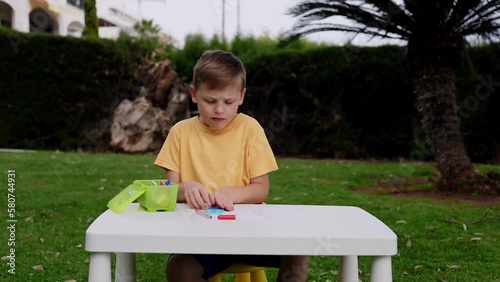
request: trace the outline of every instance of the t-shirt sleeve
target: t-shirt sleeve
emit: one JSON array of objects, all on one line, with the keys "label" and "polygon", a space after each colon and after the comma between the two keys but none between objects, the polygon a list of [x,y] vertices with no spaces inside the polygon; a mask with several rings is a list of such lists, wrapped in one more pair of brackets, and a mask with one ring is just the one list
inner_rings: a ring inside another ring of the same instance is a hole
[{"label": "t-shirt sleeve", "polygon": [[250,178],[254,178],[268,173],[277,170],[278,166],[271,147],[263,129],[257,121],[255,128],[254,126],[252,137],[250,141],[249,148],[249,174]]},{"label": "t-shirt sleeve", "polygon": [[179,172],[180,170],[180,138],[179,127],[174,125],[169,132],[165,141],[154,163],[154,164],[158,166],[172,171]]}]

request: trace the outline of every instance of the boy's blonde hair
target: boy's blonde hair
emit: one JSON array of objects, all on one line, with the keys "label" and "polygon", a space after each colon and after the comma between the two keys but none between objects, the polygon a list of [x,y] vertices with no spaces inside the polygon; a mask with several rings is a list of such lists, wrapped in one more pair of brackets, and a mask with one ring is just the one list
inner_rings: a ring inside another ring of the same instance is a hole
[{"label": "boy's blonde hair", "polygon": [[203,84],[210,89],[222,89],[231,84],[238,75],[241,79],[241,91],[246,87],[246,72],[243,64],[240,59],[230,52],[227,52],[219,50],[210,50],[204,52],[194,67],[193,72],[193,85],[198,89],[202,83]]}]

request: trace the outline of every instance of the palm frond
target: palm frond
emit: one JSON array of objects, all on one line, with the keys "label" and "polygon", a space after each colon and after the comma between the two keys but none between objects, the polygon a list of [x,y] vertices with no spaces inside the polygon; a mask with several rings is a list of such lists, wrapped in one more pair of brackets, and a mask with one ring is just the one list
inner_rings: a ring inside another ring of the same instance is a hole
[{"label": "palm frond", "polygon": [[386,38],[395,39],[402,39],[403,37],[401,36],[390,34],[386,32],[382,31],[373,30],[368,27],[358,26],[352,26],[342,25],[330,23],[315,23],[315,24],[304,26],[304,28],[297,31],[294,36],[300,37],[308,34],[315,33],[321,31],[341,31],[354,33],[358,34],[359,33],[364,34]]},{"label": "palm frond", "polygon": [[[406,37],[410,34],[408,31],[412,23],[411,19],[396,4],[389,0],[379,1],[376,5],[372,3],[364,3],[357,1],[352,3],[359,2],[358,5],[345,1],[306,1],[299,4],[288,11],[287,13],[299,18],[298,22],[294,26],[292,31],[289,36],[296,37],[297,34],[307,34],[315,32],[319,30],[324,31],[331,27],[331,30],[339,30],[343,31],[361,33],[388,38],[402,38]],[[327,24],[321,24],[320,27],[315,26],[318,21],[334,18],[335,16],[342,17],[352,20],[357,24],[366,27],[360,28],[354,28],[345,25]],[[305,30],[303,29],[310,25],[315,27]],[[379,6],[385,7],[382,10]],[[389,11],[396,11],[391,14]]]},{"label": "palm frond", "polygon": [[461,19],[461,25],[469,21],[483,17],[487,14],[498,12],[498,6],[500,2],[496,0],[491,0],[483,1],[479,0],[475,0],[470,2],[468,1],[461,1],[460,4],[462,5],[457,8],[459,10],[463,13]]},{"label": "palm frond", "polygon": [[415,22],[414,21],[410,14],[408,14],[406,10],[401,7],[391,0],[366,0],[367,3],[371,4],[378,9],[387,15],[388,19],[397,23],[400,25],[404,26],[406,30],[411,30]]},{"label": "palm frond", "polygon": [[[484,21],[482,22],[476,22],[473,24],[466,26],[459,30],[460,34],[465,35],[463,36],[476,35],[482,35],[490,37],[494,37],[494,36],[498,37],[500,34],[500,23],[496,22]],[[500,15],[494,18],[499,21],[500,17]]]},{"label": "palm frond", "polygon": [[[287,13],[299,19],[288,34],[288,38],[296,38],[309,33],[332,30],[366,34],[378,37],[408,39],[413,36],[420,38],[432,38],[466,36],[476,34],[491,36],[498,36],[499,30],[500,0],[403,0],[401,5],[396,4],[394,0],[308,0],[300,3],[290,9]],[[333,22],[340,17],[351,20],[353,24],[338,25]],[[323,21],[333,21],[328,24]]]},{"label": "palm frond", "polygon": [[[468,36],[468,34],[474,33],[474,29],[479,27],[478,34],[484,34],[498,30],[498,21],[500,14],[500,0],[481,1],[477,6],[469,8],[469,13],[465,16],[458,26],[458,30],[461,32],[466,32]],[[486,27],[490,27],[490,31],[487,31]]]},{"label": "palm frond", "polygon": [[452,12],[448,18],[448,28],[452,28],[454,24],[459,23],[460,26],[460,24],[473,8],[480,4],[481,0],[472,0],[464,1],[456,0],[453,7]]}]

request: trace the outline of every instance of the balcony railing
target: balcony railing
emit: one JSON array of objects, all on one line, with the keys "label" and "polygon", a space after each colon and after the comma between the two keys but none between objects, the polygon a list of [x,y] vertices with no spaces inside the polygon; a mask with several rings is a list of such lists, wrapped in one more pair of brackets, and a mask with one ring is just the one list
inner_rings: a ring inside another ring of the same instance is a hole
[{"label": "balcony railing", "polygon": [[67,0],[67,3],[71,5],[75,6],[81,9],[83,9],[84,5],[84,0]]}]

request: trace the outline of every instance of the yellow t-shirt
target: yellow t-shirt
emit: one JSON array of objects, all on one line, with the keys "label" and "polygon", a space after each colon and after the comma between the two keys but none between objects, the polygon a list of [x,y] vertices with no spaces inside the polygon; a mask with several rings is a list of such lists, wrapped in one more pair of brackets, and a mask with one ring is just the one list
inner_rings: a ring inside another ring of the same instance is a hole
[{"label": "yellow t-shirt", "polygon": [[209,193],[223,187],[232,186],[245,186],[249,184],[251,179],[279,169],[262,126],[253,118],[241,113],[223,129],[213,129],[204,125],[195,117],[179,122],[172,127],[161,150],[153,164],[180,173],[181,182],[190,181],[197,181],[205,185]]}]

